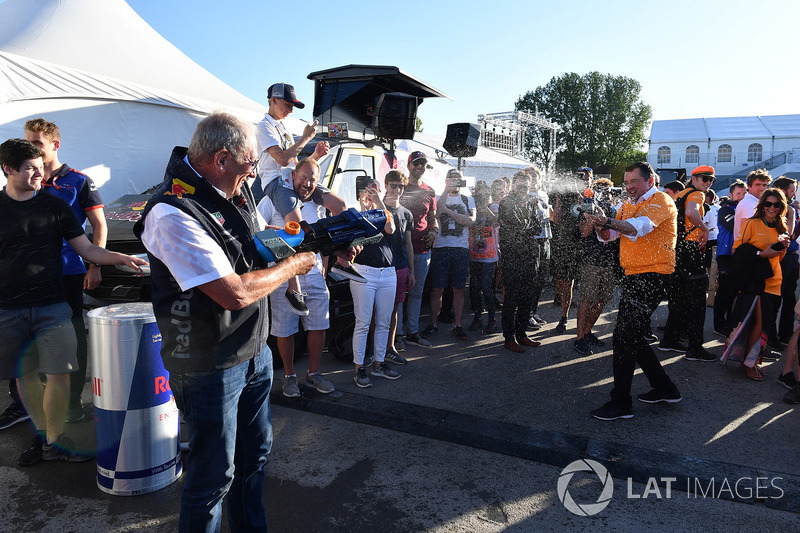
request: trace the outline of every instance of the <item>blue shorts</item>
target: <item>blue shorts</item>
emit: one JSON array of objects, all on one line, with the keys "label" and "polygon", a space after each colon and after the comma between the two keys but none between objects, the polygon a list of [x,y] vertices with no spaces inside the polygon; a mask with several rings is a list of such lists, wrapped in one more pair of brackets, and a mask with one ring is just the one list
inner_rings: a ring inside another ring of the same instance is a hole
[{"label": "blue shorts", "polygon": [[70,306],[65,302],[55,304],[15,309],[0,309],[0,337],[3,341],[0,345],[0,379],[8,379],[20,377],[36,369],[42,374],[66,374],[76,371],[78,367],[76,355],[77,339],[71,321],[72,314]]},{"label": "blue shorts", "polygon": [[448,286],[448,282],[452,283],[452,287],[456,289],[462,289],[465,287],[469,269],[470,259],[468,248],[452,247],[432,248],[432,251],[429,276],[431,278],[431,288],[444,288]]}]

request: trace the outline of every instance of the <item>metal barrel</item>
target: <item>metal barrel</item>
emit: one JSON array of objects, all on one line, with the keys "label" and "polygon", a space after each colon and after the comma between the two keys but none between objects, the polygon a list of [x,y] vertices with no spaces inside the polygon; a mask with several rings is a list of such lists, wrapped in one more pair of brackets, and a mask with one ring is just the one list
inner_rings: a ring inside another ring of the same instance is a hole
[{"label": "metal barrel", "polygon": [[179,433],[179,413],[169,386],[169,375],[163,365],[160,354],[161,338],[150,303],[126,303],[94,309],[88,313],[89,329],[89,345],[92,373],[92,389],[96,428],[97,462],[97,485],[104,492],[116,495],[137,495],[155,491],[177,480],[182,470]]}]

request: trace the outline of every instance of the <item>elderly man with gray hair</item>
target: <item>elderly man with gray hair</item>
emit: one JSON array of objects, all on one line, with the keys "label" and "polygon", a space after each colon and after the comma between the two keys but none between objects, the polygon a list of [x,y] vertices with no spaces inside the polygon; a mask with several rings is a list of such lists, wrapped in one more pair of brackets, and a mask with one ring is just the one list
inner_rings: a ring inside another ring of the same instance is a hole
[{"label": "elderly man with gray hair", "polygon": [[190,436],[179,523],[180,532],[220,530],[223,498],[227,500],[228,519],[231,531],[267,531],[263,500],[264,470],[272,438],[269,397],[272,381],[272,354],[266,343],[269,327],[266,296],[291,277],[308,272],[315,262],[313,253],[299,253],[270,268],[258,254],[253,235],[266,225],[257,210],[247,179],[255,176],[258,153],[253,126],[232,115],[217,112],[199,122],[188,148],[176,147],[170,157],[164,181],[149,201],[134,231],[142,240],[150,256],[153,306],[162,337],[161,354],[176,402],[189,429]]}]

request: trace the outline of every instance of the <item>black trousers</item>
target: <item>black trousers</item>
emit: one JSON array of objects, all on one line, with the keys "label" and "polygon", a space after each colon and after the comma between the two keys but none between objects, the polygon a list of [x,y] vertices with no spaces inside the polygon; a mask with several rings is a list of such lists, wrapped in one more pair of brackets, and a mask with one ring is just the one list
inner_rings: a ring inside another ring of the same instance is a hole
[{"label": "black trousers", "polygon": [[507,257],[512,254],[506,253],[505,259],[501,255],[501,263],[504,294],[502,316],[502,329],[505,340],[509,341],[526,335],[526,330],[532,307],[535,281],[538,274],[538,254],[532,252],[530,257],[521,257],[516,254],[512,257]]},{"label": "black trousers", "polygon": [[649,381],[652,388],[669,393],[678,389],[667,375],[650,345],[645,339],[645,334],[649,328],[650,318],[661,302],[667,295],[670,285],[670,275],[652,273],[645,273],[633,275],[626,275],[622,282],[622,291],[617,320],[613,336],[613,364],[614,384],[611,394],[612,401],[620,406],[631,407],[631,387],[636,364],[640,367]]},{"label": "black trousers", "polygon": [[795,293],[798,281],[798,275],[800,268],[797,251],[786,252],[786,254],[780,263],[782,275],[781,294],[782,306],[778,320],[777,333],[778,339],[786,343],[793,333],[794,317],[794,308],[797,303]]},{"label": "black trousers", "polygon": [[703,350],[703,336],[706,302],[706,292],[708,285],[708,275],[703,262],[704,255],[695,242],[683,242],[678,245],[676,252],[677,265],[672,281],[668,302],[669,314],[664,333],[663,341],[675,343],[680,339],[682,333],[686,331],[688,338],[688,352],[697,353]]},{"label": "black trousers", "polygon": [[717,255],[718,271],[718,285],[715,297],[713,313],[714,329],[718,331],[726,334],[732,330],[731,317],[734,301],[736,297],[736,291],[730,276],[730,270],[733,259],[731,255]]},{"label": "black trousers", "polygon": [[535,241],[538,246],[539,259],[539,263],[533,289],[531,313],[537,314],[539,302],[544,285],[549,275],[551,255],[550,244],[550,239],[536,239]]},{"label": "black trousers", "polygon": [[70,406],[76,406],[84,386],[87,369],[88,349],[87,334],[83,314],[83,285],[85,274],[63,275],[63,283],[66,300],[72,311],[72,323],[77,339],[77,355],[78,369],[70,375]]}]

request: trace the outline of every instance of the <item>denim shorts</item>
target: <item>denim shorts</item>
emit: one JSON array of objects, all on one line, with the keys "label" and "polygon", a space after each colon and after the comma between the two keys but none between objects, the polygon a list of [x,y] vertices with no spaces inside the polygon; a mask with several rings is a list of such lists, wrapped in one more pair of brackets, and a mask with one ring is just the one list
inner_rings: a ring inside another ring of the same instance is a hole
[{"label": "denim shorts", "polygon": [[433,248],[432,251],[429,276],[430,276],[432,288],[446,288],[448,284],[450,280],[454,289],[463,289],[466,284],[469,269],[470,259],[468,248],[452,247],[443,247],[441,248]]},{"label": "denim shorts", "polygon": [[72,310],[66,302],[43,306],[14,309],[0,309],[0,379],[17,378],[37,369],[41,374],[66,374],[76,371],[78,367],[76,355],[77,341],[71,322]]},{"label": "denim shorts", "polygon": [[299,324],[302,320],[304,330],[327,330],[329,326],[329,306],[330,302],[329,293],[325,280],[321,273],[315,271],[305,275],[298,276],[301,292],[305,294],[305,302],[310,314],[306,316],[298,316],[291,311],[285,295],[288,286],[286,282],[269,295],[271,310],[270,333],[276,337],[288,337],[299,332]]}]

